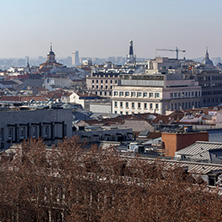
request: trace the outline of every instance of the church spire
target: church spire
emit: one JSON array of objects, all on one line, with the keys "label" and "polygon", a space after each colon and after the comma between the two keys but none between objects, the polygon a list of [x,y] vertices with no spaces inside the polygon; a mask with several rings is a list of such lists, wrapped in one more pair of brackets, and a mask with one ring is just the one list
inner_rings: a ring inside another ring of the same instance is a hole
[{"label": "church spire", "polygon": [[50,52],[52,52],[52,42],[50,42]]},{"label": "church spire", "polygon": [[206,52],[205,57],[203,61],[203,64],[213,66],[213,62],[210,60],[209,56],[208,47],[206,47]]},{"label": "church spire", "polygon": [[205,57],[208,58],[209,58],[208,47],[206,47],[206,53]]}]

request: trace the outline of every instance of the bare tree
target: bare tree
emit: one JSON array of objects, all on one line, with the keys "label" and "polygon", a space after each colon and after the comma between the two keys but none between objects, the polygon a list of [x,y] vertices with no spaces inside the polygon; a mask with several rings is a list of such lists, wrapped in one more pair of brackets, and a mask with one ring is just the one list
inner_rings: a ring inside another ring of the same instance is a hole
[{"label": "bare tree", "polygon": [[14,155],[4,158],[2,156],[0,164],[0,221],[91,221],[95,222],[99,221],[103,222],[120,221],[148,221],[152,222],[171,221],[222,221],[222,212],[221,214],[222,199],[217,190],[209,191],[207,185],[196,180],[182,168],[176,167],[170,169],[159,161],[154,160],[152,164],[148,163],[145,159],[121,157],[115,149],[102,150],[95,145],[88,149],[85,143],[81,143],[76,136],[63,142],[53,147],[48,148],[42,143],[41,139],[35,140],[24,141],[21,148],[17,149]]}]

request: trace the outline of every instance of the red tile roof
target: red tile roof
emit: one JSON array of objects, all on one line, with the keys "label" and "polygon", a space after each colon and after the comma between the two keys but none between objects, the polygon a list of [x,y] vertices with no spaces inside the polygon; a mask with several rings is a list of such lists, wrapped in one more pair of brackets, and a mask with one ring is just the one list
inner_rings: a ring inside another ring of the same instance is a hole
[{"label": "red tile roof", "polygon": [[46,98],[42,96],[4,96],[4,95],[0,97],[0,101],[8,101],[23,102],[32,100],[39,101],[46,101]]},{"label": "red tile roof", "polygon": [[0,101],[21,101],[21,98],[18,96],[4,96],[4,95],[0,97]]},{"label": "red tile roof", "polygon": [[169,124],[170,123],[173,121],[173,118],[167,115],[159,115],[154,119],[151,121],[156,124],[161,124],[161,123],[165,124]]}]

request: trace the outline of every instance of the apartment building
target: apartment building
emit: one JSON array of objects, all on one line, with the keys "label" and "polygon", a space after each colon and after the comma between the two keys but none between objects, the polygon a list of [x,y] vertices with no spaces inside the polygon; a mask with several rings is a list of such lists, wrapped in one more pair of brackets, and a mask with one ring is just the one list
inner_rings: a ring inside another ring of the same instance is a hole
[{"label": "apartment building", "polygon": [[119,73],[114,72],[116,73],[96,72],[94,72],[92,73],[86,77],[86,86],[88,91],[93,94],[105,97],[111,97],[112,95],[112,89],[114,86],[118,86],[120,83]]},{"label": "apartment building", "polygon": [[156,73],[158,72],[165,73],[172,69],[176,69],[181,68],[181,60],[165,57],[157,57],[154,59],[152,59],[148,61],[148,65],[147,67],[146,74],[152,74],[156,72]]},{"label": "apartment building", "polygon": [[221,91],[222,85],[222,74],[221,70],[217,67],[215,67],[212,61],[209,57],[208,49],[206,49],[206,53],[204,59],[201,64],[197,64],[194,66],[192,66],[192,74],[193,76],[198,82],[202,89],[202,92],[203,106],[206,107],[219,105],[222,101],[222,89]]},{"label": "apartment building", "polygon": [[10,110],[0,111],[0,149],[6,149],[10,147],[14,143],[18,143],[29,138],[37,138],[41,137],[47,145],[53,145],[56,141],[61,140],[66,137],[72,137],[72,113],[71,109],[36,109],[34,110]]},{"label": "apartment building", "polygon": [[201,107],[202,103],[201,92],[201,88],[198,84],[198,82],[193,79],[183,79],[183,74],[161,74],[145,75],[138,74],[140,75],[127,75],[121,76],[121,85],[113,87],[112,100],[112,112],[118,114],[125,114],[123,115],[142,113],[155,113],[164,114],[168,111],[180,110],[181,109],[186,109],[194,107]]},{"label": "apartment building", "polygon": [[202,88],[202,92],[203,104],[204,107],[214,106],[219,104],[222,103],[222,74],[219,70],[213,69],[205,69],[195,75],[196,79],[199,83],[199,84]]}]

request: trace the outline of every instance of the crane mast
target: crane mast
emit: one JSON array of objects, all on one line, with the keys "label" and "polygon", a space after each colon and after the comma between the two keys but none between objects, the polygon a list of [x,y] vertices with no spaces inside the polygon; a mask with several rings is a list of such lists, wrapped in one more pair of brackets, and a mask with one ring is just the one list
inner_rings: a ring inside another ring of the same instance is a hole
[{"label": "crane mast", "polygon": [[182,50],[178,49],[178,47],[175,48],[177,49],[156,49],[156,51],[167,51],[176,52],[176,59],[180,58],[179,57],[179,52],[186,52],[186,50]]}]

